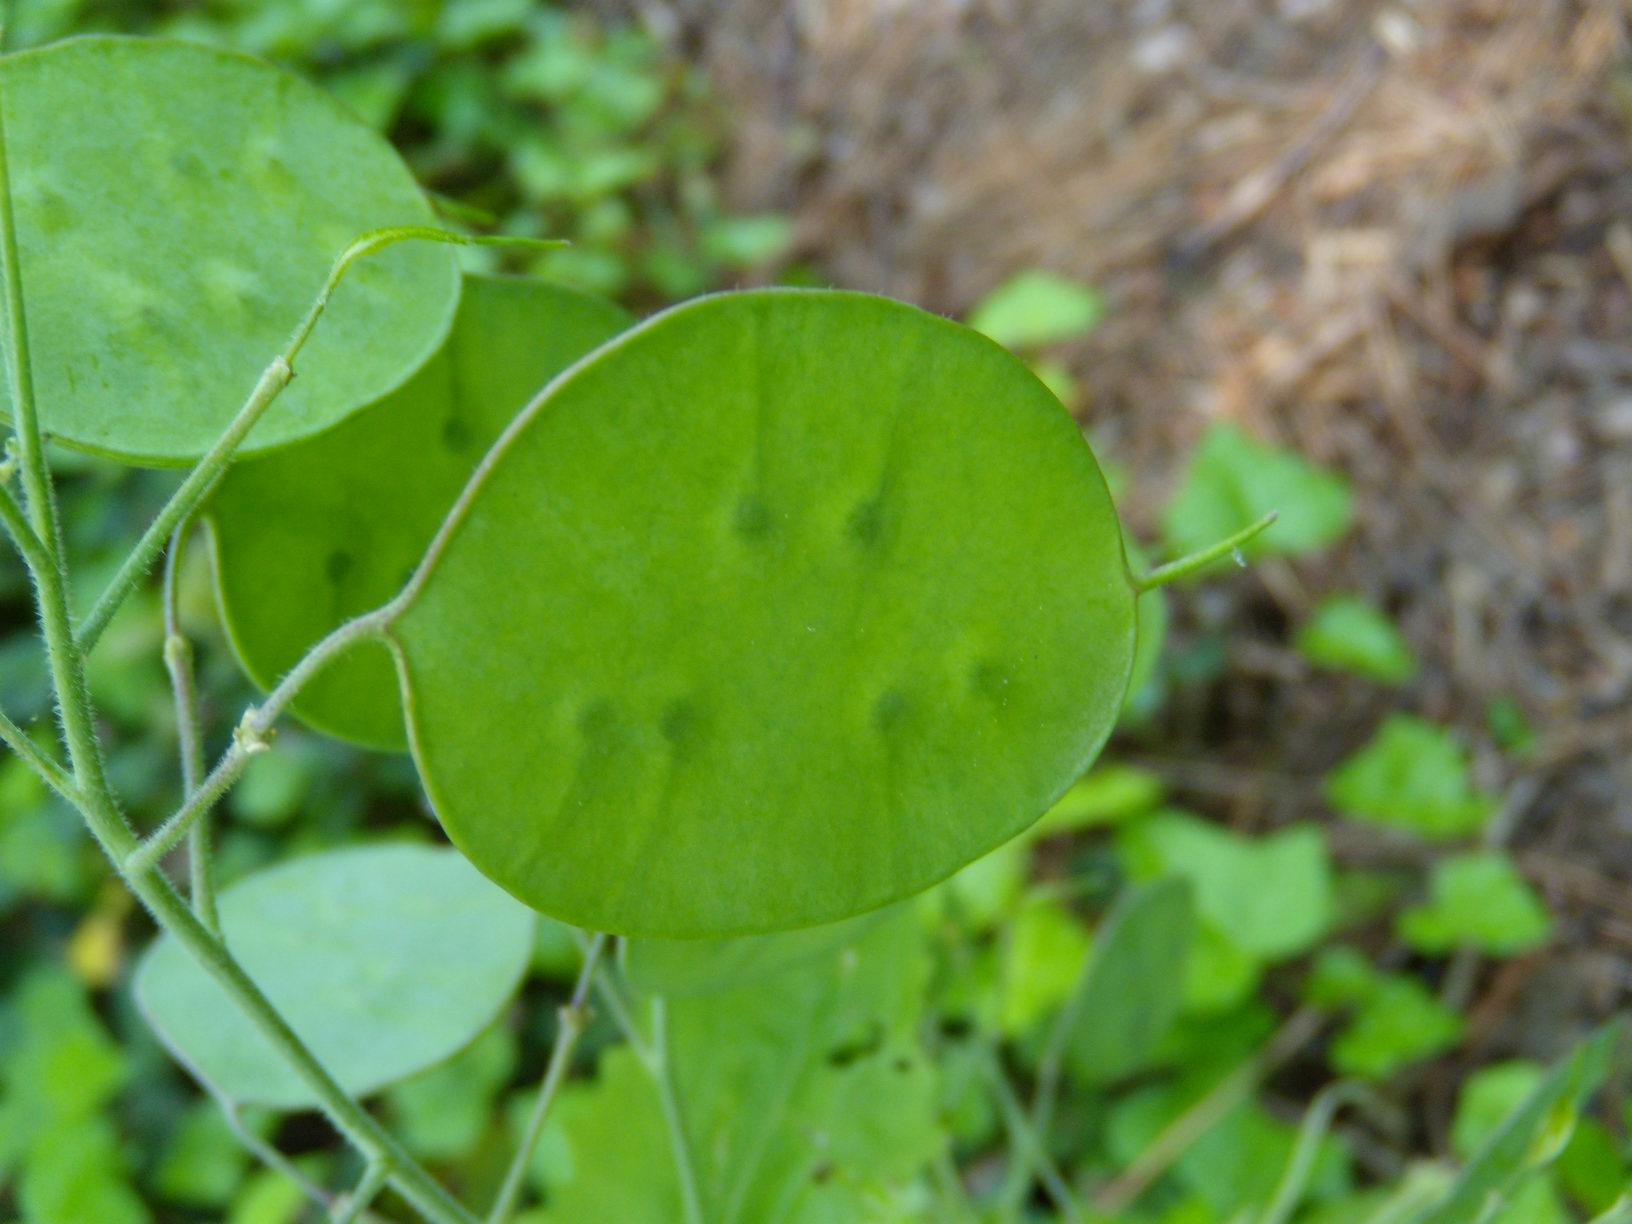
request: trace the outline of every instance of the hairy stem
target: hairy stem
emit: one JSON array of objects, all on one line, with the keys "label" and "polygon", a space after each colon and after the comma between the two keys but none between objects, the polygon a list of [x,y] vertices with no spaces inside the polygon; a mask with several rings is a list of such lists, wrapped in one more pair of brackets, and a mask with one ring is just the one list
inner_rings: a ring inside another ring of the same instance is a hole
[{"label": "hairy stem", "polygon": [[44,752],[23,729],[7,716],[0,712],[0,738],[58,794],[73,804],[78,805],[79,797],[72,779],[59,763]]},{"label": "hairy stem", "polygon": [[589,941],[578,977],[568,1002],[559,1009],[557,1033],[536,1100],[502,1184],[487,1218],[487,1224],[507,1224],[521,1189],[529,1161],[538,1142],[550,1107],[570,1067],[572,1056],[585,1024],[587,997],[607,938],[604,933],[595,933]]},{"label": "hairy stem", "polygon": [[25,563],[30,569],[42,568],[49,564],[48,554],[10,489],[4,482],[0,482],[0,520]]},{"label": "hairy stem", "polygon": [[222,795],[237,781],[253,756],[268,749],[274,723],[305,686],[337,657],[361,641],[377,638],[384,632],[393,609],[390,605],[344,623],[328,635],[298,663],[260,705],[247,710],[235,732],[232,744],[206,777],[173,815],[132,850],[123,864],[126,870],[139,871],[154,864],[176,846],[198,822],[205,818]]},{"label": "hairy stem", "polygon": [[[34,391],[22,277],[9,172],[9,148],[0,106],[0,254],[3,258],[6,326],[6,367],[29,523],[37,547],[20,547],[29,566],[65,746],[76,791],[87,800],[108,795],[80,654],[74,644],[67,603],[67,577],[63,559],[52,483],[45,456]],[[107,823],[106,833],[116,840],[128,840],[134,836],[109,797],[101,812]]]}]

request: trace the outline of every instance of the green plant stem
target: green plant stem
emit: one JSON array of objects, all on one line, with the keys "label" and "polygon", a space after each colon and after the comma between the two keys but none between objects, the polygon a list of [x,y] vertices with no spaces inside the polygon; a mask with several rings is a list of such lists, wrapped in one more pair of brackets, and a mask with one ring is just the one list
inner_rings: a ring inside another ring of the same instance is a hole
[{"label": "green plant stem", "polygon": [[[1000,1040],[988,1018],[982,1017],[977,1019],[973,1033],[981,1071],[987,1078],[997,1099],[1011,1148],[1009,1163],[998,1193],[997,1219],[1006,1219],[1016,1215],[1035,1177],[1066,1220],[1081,1220],[1081,1205],[1047,1150],[1046,1133],[1034,1125],[1009,1080],[999,1053]],[[948,893],[949,953],[960,972],[969,972],[971,956],[962,919],[962,907],[955,896]]]},{"label": "green plant stem", "polygon": [[344,623],[322,640],[290,671],[261,704],[246,711],[225,754],[179,809],[129,853],[123,865],[126,870],[139,871],[157,862],[183,839],[194,825],[205,818],[222,795],[237,781],[252,758],[269,747],[273,724],[306,685],[338,656],[362,641],[376,639],[383,634],[394,609],[389,605]]},{"label": "green plant stem", "polygon": [[140,872],[123,872],[125,881],[158,921],[225,990],[246,1018],[298,1076],[342,1135],[370,1160],[387,1162],[391,1167],[391,1182],[431,1224],[473,1224],[474,1218],[419,1166],[361,1105],[348,1096],[285,1021],[220,940],[209,931],[164,876],[152,867]]},{"label": "green plant stem", "polygon": [[0,481],[0,519],[23,560],[31,569],[48,565],[49,561],[43,545],[27,520],[8,485]]},{"label": "green plant stem", "polygon": [[1038,1062],[1030,1119],[1031,1128],[1045,1151],[1051,1129],[1060,1086],[1063,1078],[1063,1064],[1070,1039],[1077,1026],[1085,985],[1094,971],[1096,957],[1092,949],[1085,954],[1070,994],[1051,1031]]},{"label": "green plant stem", "polygon": [[1271,511],[1255,522],[1214,544],[1187,556],[1154,568],[1141,575],[1130,574],[1129,578],[1137,595],[1193,574],[1224,557],[1234,553],[1273,524],[1278,519],[1278,512]]},{"label": "green plant stem", "polygon": [[598,931],[589,940],[579,974],[568,1002],[558,1010],[557,1034],[536,1099],[509,1167],[487,1218],[488,1224],[505,1224],[509,1220],[522,1187],[528,1164],[540,1138],[549,1109],[570,1068],[572,1056],[585,1025],[587,998],[607,937]]},{"label": "green plant stem", "polygon": [[71,803],[77,805],[79,796],[72,779],[59,763],[46,754],[20,726],[7,716],[0,712],[0,738],[58,794]]},{"label": "green plant stem", "polygon": [[[184,799],[191,799],[198,791],[203,780],[204,766],[201,724],[191,641],[181,632],[178,589],[179,577],[190,518],[178,525],[167,552],[163,584],[164,661],[172,686]],[[189,899],[195,912],[211,931],[219,933],[211,855],[209,818],[199,818],[188,831]]]},{"label": "green plant stem", "polygon": [[1305,1193],[1318,1155],[1320,1143],[1327,1133],[1339,1109],[1366,1098],[1368,1090],[1357,1081],[1345,1080],[1325,1086],[1312,1100],[1301,1123],[1292,1154],[1274,1193],[1257,1224],[1288,1224]]},{"label": "green plant stem", "polygon": [[648,1067],[656,1086],[669,1137],[681,1193],[682,1203],[687,1224],[704,1224],[705,1219],[695,1166],[694,1149],[674,1082],[669,1054],[667,1029],[666,1002],[661,996],[651,1000],[652,1034]]},{"label": "green plant stem", "polygon": [[982,1051],[982,1068],[994,1090],[1015,1157],[1016,1166],[1024,1169],[1023,1178],[1018,1181],[1022,1196],[1034,1173],[1058,1211],[1065,1220],[1075,1222],[1083,1220],[1082,1209],[1068,1183],[1047,1151],[1043,1138],[1032,1126],[1031,1120],[1002,1067],[994,1049],[988,1043]]},{"label": "green plant stem", "polygon": [[279,355],[263,372],[251,393],[221,437],[191,471],[150,524],[76,630],[76,646],[89,655],[122,603],[141,581],[178,526],[212,490],[247,434],[293,378],[288,357]]},{"label": "green plant stem", "polygon": [[29,523],[38,547],[26,550],[61,728],[76,792],[106,821],[106,834],[119,840],[134,836],[108,795],[81,659],[74,645],[66,597],[67,583],[51,479],[45,456],[34,391],[22,277],[9,172],[9,148],[0,105],[0,254],[3,258],[7,346],[6,367]]},{"label": "green plant stem", "polygon": [[1118,1217],[1199,1138],[1233,1109],[1251,1096],[1265,1077],[1313,1037],[1324,1023],[1320,1013],[1307,1007],[1295,1012],[1257,1054],[1245,1061],[1157,1135],[1150,1145],[1118,1176],[1106,1184],[1093,1199],[1094,1209],[1105,1216]]},{"label": "green plant stem", "polygon": [[370,1162],[354,1190],[344,1198],[341,1205],[332,1214],[332,1224],[355,1224],[363,1215],[368,1207],[388,1182],[391,1166],[385,1161],[377,1160]]},{"label": "green plant stem", "polygon": [[704,1224],[705,1220],[689,1132],[680,1105],[669,1062],[666,1003],[660,996],[651,1000],[652,1033],[649,1040],[642,1035],[634,1022],[632,1012],[615,977],[603,965],[603,971],[595,975],[594,984],[615,1023],[652,1079],[658,1093],[680,1189],[685,1221],[689,1224]]},{"label": "green plant stem", "polygon": [[631,1010],[613,976],[604,969],[596,976],[594,984],[595,990],[616,1026],[644,1065],[650,1068],[653,1064],[653,1056],[650,1046],[633,1021]]},{"label": "green plant stem", "polygon": [[81,811],[94,837],[129,887],[165,931],[173,935],[225,990],[246,1017],[317,1098],[330,1120],[368,1159],[391,1161],[393,1183],[431,1224],[474,1224],[473,1218],[401,1148],[391,1136],[334,1081],[221,942],[205,927],[163,875],[151,867],[133,871],[124,865],[136,845],[136,836],[121,814],[105,776],[91,702],[84,683],[82,658],[69,619],[64,568],[54,498],[34,397],[2,107],[0,103],[0,254],[3,258],[7,334],[6,366],[30,521],[42,547],[44,564],[31,571],[60,722]]},{"label": "green plant stem", "polygon": [[229,1129],[244,1149],[270,1169],[298,1186],[309,1199],[327,1212],[333,1208],[333,1196],[306,1176],[274,1146],[256,1135],[245,1122],[240,1107],[210,1084],[206,1083],[202,1086],[210,1093]]},{"label": "green plant stem", "polygon": [[283,352],[273,359],[225,431],[195,466],[159,512],[77,629],[76,640],[81,651],[88,655],[120,606],[153,564],[176,529],[202,503],[222,477],[245,438],[292,379],[294,362],[348,270],[361,259],[399,242],[418,240],[454,245],[495,245],[547,249],[566,245],[559,241],[490,236],[468,236],[425,226],[397,226],[367,232],[351,244],[336,261],[310,309],[293,332]]},{"label": "green plant stem", "polygon": [[977,1224],[979,1217],[949,1149],[944,1146],[931,1167],[931,1173],[940,1191],[939,1196],[950,1217],[956,1219],[961,1224]]}]

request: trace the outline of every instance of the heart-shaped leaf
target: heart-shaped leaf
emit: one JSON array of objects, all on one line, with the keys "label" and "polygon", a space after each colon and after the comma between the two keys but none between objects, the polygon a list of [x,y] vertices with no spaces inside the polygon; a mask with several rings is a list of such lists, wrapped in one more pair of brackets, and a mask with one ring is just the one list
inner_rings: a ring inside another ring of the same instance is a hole
[{"label": "heart-shaped leaf", "polygon": [[[366,231],[385,226],[430,224],[433,214],[406,167],[383,139],[316,88],[274,67],[243,56],[169,40],[87,37],[0,58],[0,80],[32,361],[43,427],[58,441],[127,461],[175,464],[197,457],[215,441],[309,309],[337,257]],[[268,448],[316,433],[396,386],[437,349],[452,319],[459,289],[456,258],[442,245],[406,244],[363,260],[348,274],[300,357],[298,378],[250,435],[247,450]]]},{"label": "heart-shaped leaf", "polygon": [[498,442],[445,525],[393,622],[417,763],[445,829],[479,868],[532,905],[581,927],[667,937],[741,934],[835,921],[921,890],[1030,825],[1083,772],[1110,732],[1127,684],[1134,642],[1134,602],[1115,514],[1095,461],[1071,418],[1017,359],[978,334],[898,302],[843,292],[771,290],[714,296],[671,310],[605,346],[555,382]]},{"label": "heart-shaped leaf", "polygon": [[[468,276],[455,325],[443,349],[402,387],[330,432],[272,455],[233,466],[210,504],[218,597],[230,640],[246,673],[268,689],[322,637],[347,619],[375,608],[400,591],[482,455],[517,412],[552,376],[626,326],[630,317],[614,305],[538,280]],[[309,723],[343,738],[382,748],[403,749],[406,741],[391,661],[384,651],[369,644],[327,668],[297,700],[293,710]]]},{"label": "heart-shaped leaf", "polygon": [[[352,1095],[363,1095],[435,1064],[464,1046],[486,1027],[518,984],[530,951],[535,917],[484,879],[453,851],[408,845],[375,845],[304,857],[267,869],[223,891],[218,901],[222,930],[232,953],[325,1068]],[[135,998],[172,1053],[232,1100],[293,1109],[316,1105],[314,1097],[211,977],[172,936],[164,936],[145,953],[135,976]]]}]

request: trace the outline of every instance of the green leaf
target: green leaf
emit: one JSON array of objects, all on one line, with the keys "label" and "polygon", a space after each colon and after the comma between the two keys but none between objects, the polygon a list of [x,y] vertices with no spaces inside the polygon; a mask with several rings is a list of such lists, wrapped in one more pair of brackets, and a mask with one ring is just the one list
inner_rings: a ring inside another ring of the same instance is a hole
[{"label": "green leaf", "polygon": [[1194,923],[1191,889],[1180,880],[1162,880],[1128,891],[1096,933],[1090,956],[1061,1020],[1070,1022],[1067,1064],[1078,1080],[1095,1085],[1114,1082],[1147,1068],[1178,1015],[1183,998],[1183,965],[1192,939]]},{"label": "green leaf", "polygon": [[1400,828],[1430,840],[1453,840],[1479,830],[1495,809],[1495,799],[1474,789],[1466,750],[1448,729],[1414,715],[1398,714],[1388,717],[1372,740],[1326,777],[1324,788],[1328,801],[1343,815],[1360,820]]},{"label": "green leaf", "polygon": [[1067,1000],[1091,946],[1091,936],[1082,921],[1058,900],[1035,896],[1019,909],[1004,930],[1004,947],[1000,963],[998,1024],[1004,1033],[1014,1035],[1023,1033]]},{"label": "green leaf", "polygon": [[1614,1068],[1626,1057],[1627,1022],[1619,1019],[1603,1027],[1552,1068],[1544,1079],[1484,1142],[1440,1201],[1412,1218],[1411,1224],[1471,1224],[1488,1218],[1489,1204],[1512,1195],[1526,1175],[1551,1164],[1567,1144],[1576,1116]]},{"label": "green leaf", "polygon": [[1130,874],[1141,880],[1168,874],[1189,880],[1194,887],[1197,913],[1242,950],[1263,961],[1280,961],[1309,950],[1328,929],[1332,915],[1332,869],[1319,829],[1301,825],[1253,840],[1183,811],[1169,810],[1122,830],[1119,844]]},{"label": "green leaf", "polygon": [[1486,706],[1484,711],[1486,724],[1493,737],[1502,749],[1521,759],[1528,757],[1535,751],[1539,737],[1517,700],[1510,695],[1504,694],[1492,699]]},{"label": "green leaf", "polygon": [[641,939],[626,943],[625,971],[631,984],[647,994],[680,997],[711,993],[742,986],[765,977],[789,971],[813,959],[827,955],[856,940],[885,915],[875,912],[834,924],[769,935],[750,936],[721,940],[679,940]]},{"label": "green leaf", "polygon": [[[352,1095],[364,1095],[430,1066],[456,1052],[484,1029],[515,988],[530,955],[534,916],[483,879],[452,851],[405,845],[375,845],[303,857],[258,873],[222,892],[219,901],[222,930],[235,957],[330,1073]],[[177,1058],[232,1100],[286,1108],[315,1105],[311,1092],[240,1013],[221,988],[171,936],[164,936],[145,953],[135,975],[135,996],[146,1017]]]},{"label": "green leaf", "polygon": [[708,258],[732,268],[754,268],[776,257],[786,248],[792,237],[793,227],[789,219],[776,213],[749,216],[723,217],[714,220],[704,228],[701,238],[702,251]]},{"label": "green leaf", "polygon": [[1309,619],[1296,630],[1295,647],[1308,661],[1331,670],[1347,672],[1389,684],[1404,684],[1416,673],[1416,660],[1400,632],[1386,615],[1364,600],[1354,596],[1335,595],[1321,601]]},{"label": "green leaf", "polygon": [[295,1224],[307,1205],[304,1188],[277,1172],[266,1170],[252,1176],[243,1192],[235,1202],[224,1224]]},{"label": "green leaf", "polygon": [[1104,298],[1093,288],[1046,271],[1037,269],[1020,272],[990,292],[969,314],[968,326],[1011,348],[1031,348],[1074,338],[1092,330],[1105,315]]},{"label": "green leaf", "polygon": [[661,314],[580,362],[517,420],[455,507],[395,622],[416,762],[445,829],[480,868],[531,905],[580,927],[662,937],[724,936],[832,922],[922,890],[1032,824],[1090,764],[1114,723],[1132,664],[1134,614],[1117,521],[1093,458],[1074,423],[1014,357],[969,330],[896,302],[850,293],[767,289],[706,298]]},{"label": "green leaf", "polygon": [[[1028,366],[1035,375],[1066,408],[1074,413],[1083,400],[1083,388],[1071,369],[1063,363],[1044,359],[1033,359],[1028,361]],[[1114,497],[1118,496],[1118,486],[1110,471],[1106,470],[1106,479]]]},{"label": "green leaf", "polygon": [[1434,1056],[1453,1047],[1461,1039],[1462,1025],[1456,1014],[1443,1006],[1417,978],[1390,974],[1379,981],[1330,1046],[1331,1065],[1340,1074],[1375,1079],[1386,1078],[1405,1066]]},{"label": "green leaf", "polygon": [[1264,966],[1259,958],[1239,946],[1213,922],[1204,919],[1197,923],[1196,936],[1183,963],[1184,1003],[1188,1012],[1204,1015],[1213,1015],[1233,1009],[1247,1002],[1252,996],[1262,977]]},{"label": "green leaf", "polygon": [[[210,503],[218,597],[230,642],[248,675],[268,689],[299,661],[310,647],[345,620],[378,607],[399,591],[482,456],[521,407],[556,373],[627,325],[629,317],[617,307],[541,281],[517,278],[467,277],[456,323],[444,347],[408,383],[329,433],[267,457],[233,466]],[[372,746],[401,749],[406,743],[392,662],[384,650],[368,644],[324,671],[294,703],[294,712],[322,730]]]},{"label": "green leaf", "polygon": [[1316,1006],[1350,1010],[1350,1016],[1330,1044],[1328,1058],[1337,1074],[1376,1080],[1386,1078],[1402,1068],[1450,1049],[1461,1039],[1462,1023],[1456,1013],[1446,1008],[1420,980],[1413,976],[1383,972],[1370,965],[1361,954],[1346,945],[1325,950],[1317,960],[1305,992]]},{"label": "green leaf", "polygon": [[1506,855],[1498,851],[1482,851],[1448,858],[1434,865],[1428,902],[1402,911],[1396,925],[1398,935],[1417,950],[1431,954],[1443,954],[1464,946],[1499,956],[1515,955],[1544,945],[1551,934],[1551,919],[1542,901]]},{"label": "green leaf", "polygon": [[455,1160],[470,1153],[489,1128],[496,1096],[515,1070],[516,1059],[516,1037],[507,1027],[494,1026],[451,1060],[388,1088],[384,1103],[395,1132],[413,1155],[424,1160]]},{"label": "green leaf", "polygon": [[1199,443],[1182,484],[1163,513],[1164,538],[1169,554],[1176,557],[1195,552],[1251,524],[1273,510],[1280,518],[1242,550],[1248,555],[1304,554],[1330,545],[1347,532],[1352,518],[1352,496],[1348,484],[1339,476],[1311,465],[1291,451],[1259,443],[1231,424],[1214,424]]},{"label": "green leaf", "polygon": [[1474,1070],[1461,1085],[1452,1122],[1450,1135],[1452,1151],[1464,1159],[1472,1156],[1537,1087],[1547,1075],[1547,1067],[1524,1059],[1487,1064]]},{"label": "green leaf", "polygon": [[[945,1142],[936,1119],[936,1080],[915,1039],[927,972],[918,922],[910,907],[900,907],[865,927],[847,923],[848,939],[816,957],[802,956],[786,969],[731,988],[667,1001],[669,1061],[707,1219],[811,1224],[870,1216],[831,1212],[834,1196],[880,1201],[917,1176]],[[655,1089],[627,1046],[603,1055],[596,1083],[567,1089],[552,1114],[535,1168],[549,1193],[548,1220],[663,1224],[682,1217],[673,1163]],[[646,1015],[647,1002],[636,998],[637,1014]]]},{"label": "green leaf", "polygon": [[[88,37],[3,57],[0,71],[31,352],[42,424],[56,441],[128,461],[175,464],[197,457],[216,440],[311,307],[337,257],[366,231],[384,226],[432,224],[432,210],[387,142],[313,86],[247,57],[174,41]],[[319,432],[400,383],[436,349],[451,323],[459,291],[456,258],[446,247],[415,243],[367,258],[348,274],[299,359],[299,376],[248,438],[247,451],[270,448]]]},{"label": "green leaf", "polygon": [[181,1117],[167,1141],[152,1175],[152,1187],[165,1199],[192,1207],[220,1209],[228,1204],[248,1169],[250,1158],[214,1101],[196,1100]]},{"label": "green leaf", "polygon": [[1148,770],[1111,761],[1098,764],[1076,783],[1045,815],[1036,827],[1040,834],[1050,834],[1124,823],[1157,807],[1165,796],[1165,789],[1159,776]]},{"label": "green leaf", "polygon": [[685,1218],[658,1093],[650,1075],[630,1046],[614,1046],[601,1056],[594,1082],[567,1084],[551,1108],[546,1129],[530,1167],[536,1180],[546,1189],[550,1206],[540,1214],[541,1224],[574,1224],[578,1221],[602,1220],[641,1224],[660,1224]]},{"label": "green leaf", "polygon": [[1574,1131],[1556,1163],[1557,1178],[1566,1193],[1587,1212],[1594,1214],[1608,1212],[1632,1185],[1632,1172],[1620,1141],[1605,1125],[1594,1118],[1585,1116],[1577,1120]]},{"label": "green leaf", "polygon": [[[944,904],[946,911],[959,926],[971,933],[991,930],[1007,919],[1024,890],[1030,872],[1031,856],[1030,837],[1022,834],[964,867],[925,896],[927,906]],[[1033,829],[1042,829],[1041,820]]]},{"label": "green leaf", "polygon": [[126,1159],[118,1134],[104,1117],[96,1115],[76,1120],[60,1122],[35,1136],[34,1151],[18,1181],[17,1200],[27,1224],[147,1224],[152,1219],[127,1178]]},{"label": "green leaf", "polygon": [[63,969],[40,968],[30,971],[14,989],[10,1008],[17,1039],[0,1068],[7,1108],[16,1112],[23,1140],[60,1122],[71,1122],[91,1116],[113,1097],[128,1076],[126,1059],[91,1008],[82,986]]}]

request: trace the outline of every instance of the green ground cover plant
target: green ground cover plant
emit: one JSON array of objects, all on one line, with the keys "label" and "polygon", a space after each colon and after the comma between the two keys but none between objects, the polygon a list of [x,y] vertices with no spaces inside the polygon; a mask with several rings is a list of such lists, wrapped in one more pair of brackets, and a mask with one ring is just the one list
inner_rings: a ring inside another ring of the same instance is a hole
[{"label": "green ground cover plant", "polygon": [[[7,451],[0,509],[38,613],[41,674],[4,685],[0,901],[98,894],[55,962],[14,973],[0,1035],[0,1203],[30,1223],[212,1218],[272,1224],[318,1210],[331,1220],[708,1222],[1127,1220],[1172,1224],[1632,1219],[1625,1128],[1601,1090],[1624,1062],[1625,1027],[1611,1022],[1550,1065],[1514,1062],[1468,1080],[1446,1152],[1379,1173],[1341,1122],[1393,1127],[1381,1089],[1461,1041],[1465,1023],[1433,964],[1531,954],[1552,937],[1548,911],[1490,830],[1496,810],[1449,729],[1402,713],[1326,779],[1335,813],[1430,846],[1434,865],[1420,880],[1344,868],[1316,823],[1242,833],[1177,805],[1154,774],[1100,755],[1119,718],[1168,684],[1161,588],[1232,558],[1297,556],[1340,539],[1352,510],[1341,478],[1224,425],[1206,435],[1162,522],[1161,565],[1136,561],[1104,473],[1046,376],[1049,347],[1092,327],[1105,307],[1085,286],[1023,272],[962,326],[897,302],[838,290],[760,289],[705,296],[636,321],[619,307],[539,278],[498,278],[460,264],[461,249],[553,258],[548,236],[478,237],[436,213],[386,140],[305,82],[254,59],[181,41],[90,37],[0,57],[0,252],[4,261]],[[64,501],[116,462],[183,464],[127,553],[65,529]],[[1299,640],[1311,663],[1393,686],[1413,662],[1369,603],[1320,608]],[[143,1024],[198,1083],[162,1107],[163,1148],[133,1168],[113,1107],[125,1082],[162,1057]],[[114,981],[131,894],[159,927],[135,963],[132,1016],[99,1015],[85,988]],[[538,51],[533,86],[633,103],[634,85]],[[262,692],[240,716],[200,702],[229,656]],[[1324,1073],[1297,1117],[1265,1087],[1295,1053]],[[371,828],[360,811],[380,792],[424,804],[433,818]],[[290,1144],[290,1115],[320,1118],[345,1142]],[[213,602],[225,650],[194,654]],[[125,887],[86,857],[81,820]],[[1364,942],[1379,922],[1411,962]],[[167,817],[124,798],[175,794]]]}]

